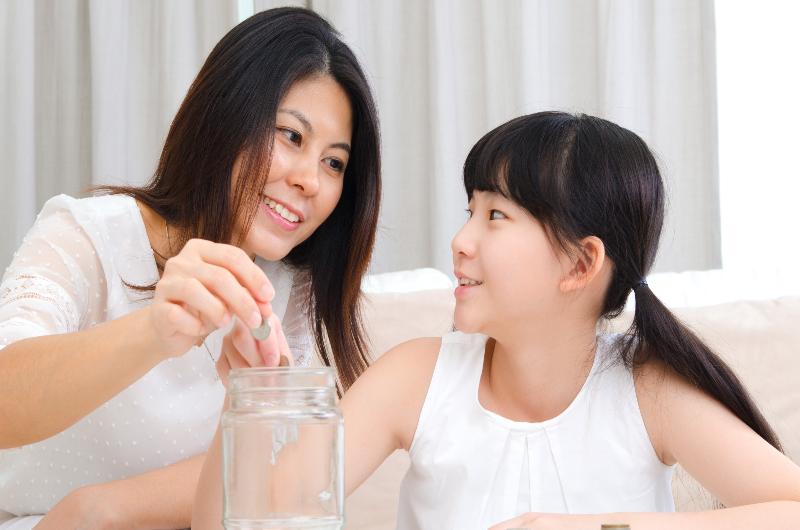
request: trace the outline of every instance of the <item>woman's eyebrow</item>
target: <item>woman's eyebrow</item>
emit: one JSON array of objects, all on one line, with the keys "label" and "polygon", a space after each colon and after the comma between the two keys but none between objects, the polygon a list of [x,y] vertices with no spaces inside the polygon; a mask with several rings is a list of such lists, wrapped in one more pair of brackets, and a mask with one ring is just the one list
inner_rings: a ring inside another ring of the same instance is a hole
[{"label": "woman's eyebrow", "polygon": [[328,146],[331,148],[339,148],[345,150],[349,155],[351,152],[351,147],[349,144],[345,143],[335,143]]},{"label": "woman's eyebrow", "polygon": [[309,120],[299,111],[292,109],[279,109],[277,113],[287,113],[296,117],[310,133],[314,131]]}]

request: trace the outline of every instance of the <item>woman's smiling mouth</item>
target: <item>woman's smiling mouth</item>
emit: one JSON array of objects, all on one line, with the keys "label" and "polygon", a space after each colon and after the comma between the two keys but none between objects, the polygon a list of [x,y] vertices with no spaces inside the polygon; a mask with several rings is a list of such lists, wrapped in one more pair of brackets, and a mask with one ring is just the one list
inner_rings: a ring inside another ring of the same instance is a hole
[{"label": "woman's smiling mouth", "polygon": [[304,219],[284,205],[267,196],[262,194],[261,201],[265,211],[275,224],[287,231],[295,230]]}]

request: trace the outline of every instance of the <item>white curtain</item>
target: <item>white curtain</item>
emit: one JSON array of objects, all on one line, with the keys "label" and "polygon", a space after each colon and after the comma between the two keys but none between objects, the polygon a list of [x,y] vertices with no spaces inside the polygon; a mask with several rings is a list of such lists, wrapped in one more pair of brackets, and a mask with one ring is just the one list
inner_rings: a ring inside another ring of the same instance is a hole
[{"label": "white curtain", "polygon": [[461,167],[471,146],[487,131],[521,114],[554,109],[591,113],[608,118],[641,134],[660,155],[670,194],[670,217],[656,269],[663,272],[721,267],[718,192],[714,9],[712,0],[381,0],[309,0],[308,5],[331,20],[364,59],[377,92],[382,123],[385,177],[382,230],[375,266],[381,270],[404,269],[430,265],[452,273],[450,241],[465,220],[466,199],[461,181]]},{"label": "white curtain", "polygon": [[5,269],[46,199],[63,192],[78,197],[86,186],[102,183],[143,183],[152,176],[169,125],[190,84],[212,47],[238,20],[237,2],[228,0],[3,0],[0,4],[0,152],[0,261]]},{"label": "white curtain", "polygon": [[450,241],[467,217],[460,171],[469,148],[488,130],[518,115],[548,109],[579,111],[605,116],[639,133],[655,148],[663,164],[670,194],[670,216],[657,271],[719,268],[720,250],[716,124],[715,47],[713,0],[280,0],[161,1],[9,0],[0,3],[3,84],[0,88],[0,168],[2,172],[0,260],[6,264],[45,199],[59,192],[76,194],[84,184],[117,180],[140,183],[152,174],[165,133],[190,81],[215,42],[236,23],[236,10],[246,13],[283,5],[303,5],[318,11],[334,24],[361,57],[375,87],[382,124],[384,181],[381,228],[372,271],[377,272],[432,266],[451,274]]}]

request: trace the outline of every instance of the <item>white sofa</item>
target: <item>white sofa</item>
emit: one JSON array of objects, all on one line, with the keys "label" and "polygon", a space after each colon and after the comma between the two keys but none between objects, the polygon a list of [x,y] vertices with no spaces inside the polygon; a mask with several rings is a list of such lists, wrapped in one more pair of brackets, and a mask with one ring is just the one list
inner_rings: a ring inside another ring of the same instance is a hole
[{"label": "white sofa", "polygon": [[[789,457],[800,464],[800,325],[800,281],[787,270],[776,269],[767,271],[713,271],[655,274],[647,278],[652,290],[686,322],[710,343],[727,360],[749,388],[780,436]],[[417,337],[441,335],[451,330],[454,301],[451,278],[433,268],[374,276],[365,281],[364,287],[368,294],[366,317],[375,359],[398,343]],[[409,463],[406,452],[396,451],[347,501],[347,529],[352,530],[389,530],[395,527],[399,486]],[[714,508],[714,499],[679,468],[672,483],[678,511]],[[625,330],[630,322],[630,314],[624,314],[608,325],[614,330]]]}]

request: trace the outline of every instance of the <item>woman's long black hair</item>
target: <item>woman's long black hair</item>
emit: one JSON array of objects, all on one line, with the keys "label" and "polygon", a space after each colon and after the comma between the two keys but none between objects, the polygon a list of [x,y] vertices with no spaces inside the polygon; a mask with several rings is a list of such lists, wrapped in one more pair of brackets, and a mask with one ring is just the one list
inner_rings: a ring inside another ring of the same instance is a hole
[{"label": "woman's long black hair", "polygon": [[613,274],[604,299],[601,317],[614,318],[621,313],[632,289],[635,296],[635,312],[632,326],[619,343],[619,357],[631,368],[641,365],[653,357],[660,358],[669,368],[724,405],[765,440],[776,448],[782,450],[778,437],[730,367],[695,334],[678,320],[643,282],[655,260],[665,216],[665,193],[657,162],[644,141],[632,132],[604,119],[560,112],[542,112],[515,119],[489,132],[472,149],[465,163],[464,178],[468,198],[477,190],[497,192],[526,210],[542,224],[557,244],[566,251],[574,248],[576,242],[588,236],[598,237],[604,244],[606,253],[613,265]]},{"label": "woman's long black hair", "polygon": [[[319,75],[331,76],[348,94],[353,114],[352,151],[345,171],[342,195],[333,212],[308,239],[293,249],[284,261],[310,274],[311,284],[310,310],[318,348],[326,365],[335,365],[343,388],[347,389],[367,366],[367,349],[361,317],[361,280],[366,271],[375,240],[381,190],[380,145],[378,117],[370,86],[356,58],[331,25],[314,11],[297,8],[278,8],[258,13],[237,25],[215,46],[195,79],[173,121],[153,179],[145,187],[102,186],[95,189],[103,193],[126,193],[143,203],[180,231],[181,241],[175,253],[192,237],[223,243],[242,243],[232,240],[237,219],[245,227],[239,236],[243,240],[254,220],[271,161],[277,110],[284,96],[295,82]],[[241,155],[243,160],[236,188],[232,191],[232,175],[235,162]]]}]

